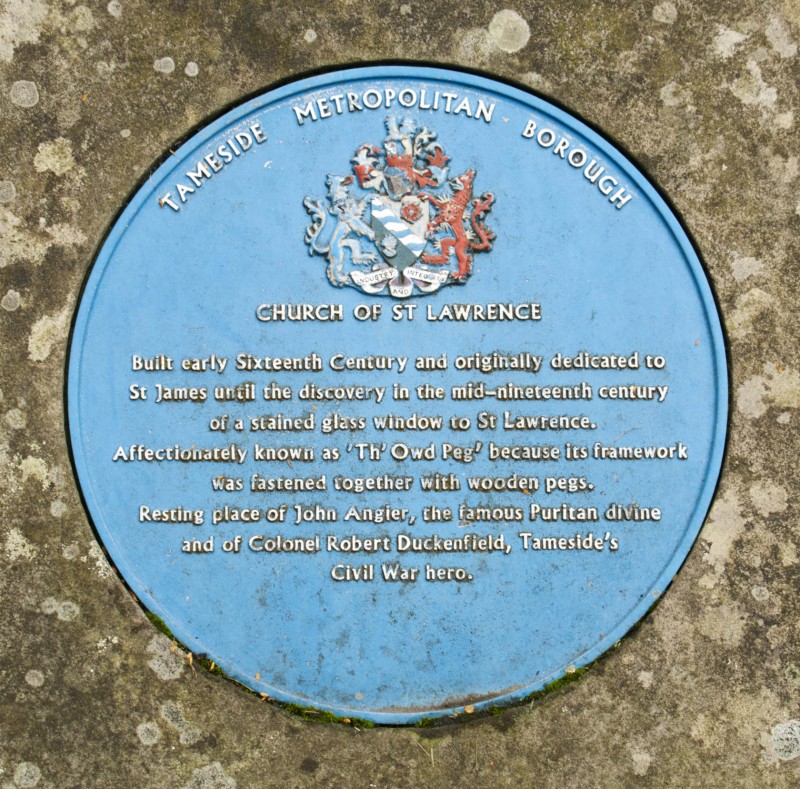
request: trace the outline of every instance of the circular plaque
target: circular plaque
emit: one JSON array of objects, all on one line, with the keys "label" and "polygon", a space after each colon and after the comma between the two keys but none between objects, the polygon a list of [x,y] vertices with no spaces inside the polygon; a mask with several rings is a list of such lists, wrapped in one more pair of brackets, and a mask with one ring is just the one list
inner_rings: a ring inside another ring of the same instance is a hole
[{"label": "circular plaque", "polygon": [[145,180],[113,225],[90,271],[74,322],[68,373],[69,435],[79,484],[98,536],[128,586],[195,655],[206,655],[234,679],[271,698],[383,723],[405,723],[512,702],[591,662],[624,635],[662,594],[690,550],[710,504],[722,459],[727,417],[726,359],[719,319],[698,255],[674,214],[646,177],[608,140],[562,109],[516,87],[458,71],[406,66],[377,66],[329,73],[289,84],[249,100],[198,131]]}]

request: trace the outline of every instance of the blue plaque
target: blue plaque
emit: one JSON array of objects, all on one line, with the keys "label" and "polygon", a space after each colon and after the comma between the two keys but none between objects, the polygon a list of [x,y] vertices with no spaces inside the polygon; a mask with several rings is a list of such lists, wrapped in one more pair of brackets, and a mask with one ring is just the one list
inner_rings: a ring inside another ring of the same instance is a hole
[{"label": "blue plaque", "polygon": [[517,701],[600,656],[638,621],[670,583],[697,536],[715,487],[723,453],[727,412],[726,358],[717,310],[698,257],[681,224],[648,179],[610,141],[563,110],[517,87],[457,71],[405,65],[342,70],[285,85],[240,105],[193,135],[142,184],[109,232],[89,273],[74,323],[68,374],[69,433],[79,485],[99,537],[129,588],[196,654],[205,654],[234,679],[272,698],[393,725]]}]

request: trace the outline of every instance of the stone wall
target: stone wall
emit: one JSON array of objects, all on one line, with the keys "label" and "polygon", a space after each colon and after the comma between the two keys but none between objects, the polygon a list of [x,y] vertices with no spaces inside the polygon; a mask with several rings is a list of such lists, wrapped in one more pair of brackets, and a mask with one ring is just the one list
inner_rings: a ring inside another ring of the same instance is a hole
[{"label": "stone wall", "polygon": [[[287,786],[788,787],[800,784],[800,636],[798,632],[798,481],[800,365],[796,311],[798,214],[797,96],[800,5],[796,0],[537,3],[521,0],[507,7],[470,1],[289,3],[0,0],[0,461],[2,468],[0,672],[0,785],[4,787],[227,787]],[[429,728],[368,729],[303,720],[198,667],[150,623],[109,565],[92,534],[70,469],[63,414],[64,363],[70,320],[88,267],[117,211],[153,163],[194,125],[245,95],[321,66],[404,58],[482,69],[534,88],[597,125],[629,152],[670,197],[697,242],[716,293],[728,336],[732,383],[729,445],[716,500],[697,544],[658,608],[631,635],[575,683],[501,714]]]}]

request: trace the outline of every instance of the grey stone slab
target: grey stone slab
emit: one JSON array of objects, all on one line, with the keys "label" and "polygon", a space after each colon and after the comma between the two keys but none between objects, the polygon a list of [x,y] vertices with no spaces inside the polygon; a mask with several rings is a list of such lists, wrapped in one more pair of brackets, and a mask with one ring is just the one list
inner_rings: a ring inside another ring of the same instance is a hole
[{"label": "grey stone slab", "polygon": [[[510,7],[473,2],[173,3],[6,0],[0,7],[0,457],[2,468],[0,671],[0,787],[501,786],[699,786],[788,787],[800,783],[800,660],[798,646],[798,478],[800,366],[796,311],[798,214],[797,95],[800,6],[795,0],[758,2],[534,3],[521,0]],[[704,256],[727,328],[731,361],[731,424],[727,454],[717,498],[699,540],[660,606],[623,643],[577,682],[503,714],[427,729],[364,729],[305,721],[196,666],[150,623],[107,564],[87,522],[70,469],[64,433],[62,387],[68,327],[84,274],[107,228],[139,177],[194,124],[248,93],[320,66],[405,57],[478,68],[532,86],[603,129],[630,152],[672,199]]]}]

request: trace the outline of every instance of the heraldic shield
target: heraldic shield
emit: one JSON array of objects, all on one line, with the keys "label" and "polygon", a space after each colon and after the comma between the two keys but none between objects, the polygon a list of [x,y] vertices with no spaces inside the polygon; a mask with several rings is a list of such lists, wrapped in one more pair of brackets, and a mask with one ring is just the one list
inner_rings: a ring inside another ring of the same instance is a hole
[{"label": "heraldic shield", "polygon": [[371,226],[375,234],[375,240],[383,258],[387,263],[401,272],[416,263],[426,246],[428,241],[424,237],[428,226],[429,204],[416,198],[410,198],[413,202],[398,202],[375,196],[371,202]]},{"label": "heraldic shield", "polygon": [[303,203],[312,220],[304,235],[310,254],[326,257],[328,280],[337,287],[353,286],[367,293],[402,298],[434,292],[444,285],[463,284],[471,277],[474,253],[490,251],[495,234],[483,223],[495,200],[490,192],[474,198],[473,185],[478,172],[470,169],[455,177],[449,176],[449,160],[434,132],[407,118],[399,124],[392,115],[386,119],[387,134],[382,149],[367,143],[356,148],[351,175],[327,175],[327,203],[307,195]]}]

